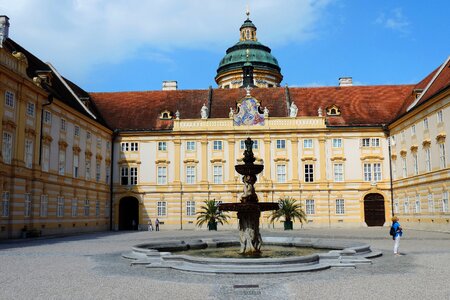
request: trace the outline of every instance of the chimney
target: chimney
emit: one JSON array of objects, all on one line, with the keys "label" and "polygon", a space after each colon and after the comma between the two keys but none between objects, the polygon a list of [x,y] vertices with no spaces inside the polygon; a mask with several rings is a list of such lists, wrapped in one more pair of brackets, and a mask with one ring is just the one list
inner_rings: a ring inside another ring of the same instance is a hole
[{"label": "chimney", "polygon": [[352,77],[342,77],[340,78],[339,79],[339,85],[340,87],[345,86],[351,86],[353,85],[352,81]]},{"label": "chimney", "polygon": [[177,90],[177,81],[163,81],[162,86],[162,90],[165,91],[173,90]]},{"label": "chimney", "polygon": [[2,47],[4,41],[8,38],[9,30],[9,25],[10,25],[8,16],[2,15],[0,17],[0,47]]}]

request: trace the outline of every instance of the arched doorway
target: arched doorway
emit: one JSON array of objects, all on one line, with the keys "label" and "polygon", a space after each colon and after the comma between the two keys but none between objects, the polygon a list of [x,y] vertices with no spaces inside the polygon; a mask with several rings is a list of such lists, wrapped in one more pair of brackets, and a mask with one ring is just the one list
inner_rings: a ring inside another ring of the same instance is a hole
[{"label": "arched doorway", "polygon": [[139,214],[139,202],[136,198],[132,197],[125,197],[120,200],[119,207],[119,230],[138,230]]},{"label": "arched doorway", "polygon": [[365,221],[368,226],[383,226],[385,222],[385,214],[384,197],[380,194],[376,193],[367,194],[364,198],[364,207]]}]

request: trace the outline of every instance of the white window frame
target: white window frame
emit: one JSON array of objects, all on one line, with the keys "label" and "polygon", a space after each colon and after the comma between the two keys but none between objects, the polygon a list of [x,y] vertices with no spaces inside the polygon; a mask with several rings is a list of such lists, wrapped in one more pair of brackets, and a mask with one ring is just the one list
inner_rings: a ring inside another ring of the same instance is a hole
[{"label": "white window frame", "polygon": [[334,164],[333,165],[333,171],[334,177],[333,175],[334,181],[335,182],[343,182],[344,180],[344,164],[342,163],[336,163]]},{"label": "white window frame", "polygon": [[186,203],[186,215],[189,216],[194,216],[196,215],[195,202],[196,201],[192,201],[188,200]]},{"label": "white window frame", "polygon": [[8,108],[14,109],[15,107],[15,94],[13,92],[9,91],[5,91],[5,106],[10,107]]},{"label": "white window frame", "polygon": [[361,141],[361,147],[370,147],[370,138],[362,138]]},{"label": "white window frame", "polygon": [[429,125],[428,118],[424,118],[423,120],[424,130],[428,130],[429,129]]},{"label": "white window frame", "polygon": [[44,117],[44,123],[48,125],[51,125],[52,121],[52,113],[50,111],[44,110],[44,114],[43,119]]},{"label": "white window frame", "polygon": [[167,151],[167,142],[163,141],[159,141],[158,144],[158,151]]},{"label": "white window frame", "polygon": [[8,191],[4,191],[2,194],[2,211],[1,216],[3,217],[7,217],[9,216],[10,202],[10,194]]},{"label": "white window frame", "polygon": [[59,218],[64,217],[64,197],[60,196],[58,196],[57,199],[57,209],[56,216],[59,217]]},{"label": "white window frame", "polygon": [[195,184],[196,182],[196,166],[191,165],[187,165],[186,168],[186,184]]},{"label": "white window frame", "polygon": [[399,202],[397,198],[395,198],[394,201],[394,214],[398,214],[399,212]]},{"label": "white window frame", "polygon": [[416,126],[413,124],[411,127],[411,134],[412,136],[416,135]]},{"label": "white window frame", "polygon": [[74,127],[74,135],[75,137],[79,137],[80,135],[80,127],[76,125]]},{"label": "white window frame", "polygon": [[213,183],[216,184],[222,184],[223,182],[223,166],[221,165],[213,165]]},{"label": "white window frame", "polygon": [[59,149],[58,164],[58,174],[61,175],[65,175],[66,157],[66,149]]},{"label": "white window frame", "polygon": [[332,147],[335,148],[342,148],[342,138],[333,138],[332,143]]},{"label": "white window frame", "polygon": [[122,185],[126,186],[130,185],[129,174],[129,168],[124,166],[120,168],[120,185]]},{"label": "white window frame", "polygon": [[79,176],[79,155],[78,153],[74,153],[73,156],[73,174],[72,174],[74,178],[78,178]]},{"label": "white window frame", "polygon": [[85,198],[83,208],[85,218],[86,216],[87,218],[90,214],[90,202],[87,198],[86,200]]},{"label": "white window frame", "polygon": [[213,151],[222,151],[223,149],[223,142],[220,140],[214,140],[213,143]]},{"label": "white window frame", "polygon": [[380,138],[372,138],[371,141],[371,147],[380,147]]},{"label": "white window frame", "polygon": [[137,185],[138,183],[138,167],[134,166],[130,167],[129,168],[129,173],[130,177],[129,182],[130,185]]},{"label": "white window frame", "polygon": [[89,159],[85,161],[85,180],[91,180],[91,159]]},{"label": "white window frame", "polygon": [[434,197],[432,193],[429,193],[427,197],[428,207],[428,212],[434,212],[435,208]]},{"label": "white window frame", "polygon": [[403,207],[404,207],[404,213],[409,213],[409,198],[408,195],[405,199]]},{"label": "white window frame", "polygon": [[24,155],[25,167],[31,169],[33,166],[33,157],[34,151],[33,144],[33,140],[27,139],[25,141],[25,151]]},{"label": "white window frame", "polygon": [[99,182],[101,178],[101,166],[100,162],[96,162],[96,181]]},{"label": "white window frame", "polygon": [[41,195],[40,198],[40,217],[47,217],[48,215],[48,195]]},{"label": "white window frame", "polygon": [[186,144],[186,150],[189,151],[195,151],[196,149],[196,142],[194,141],[187,141]]},{"label": "white window frame", "polygon": [[425,153],[425,164],[426,170],[427,172],[431,172],[432,168],[431,161],[431,152],[430,147],[427,147],[424,149]]},{"label": "white window frame", "polygon": [[441,142],[443,143],[439,143],[439,148],[440,164],[440,168],[442,169],[446,168],[446,158],[445,143]]},{"label": "white window frame", "polygon": [[314,215],[315,213],[315,200],[313,199],[306,199],[305,207],[306,211],[305,211],[307,215]]},{"label": "white window frame", "polygon": [[440,110],[437,112],[437,121],[438,123],[442,123],[443,121],[443,112],[444,111]]},{"label": "white window frame", "polygon": [[60,130],[65,132],[67,129],[67,123],[65,119],[63,118],[61,118],[60,129]]},{"label": "white window frame", "polygon": [[27,102],[27,106],[26,111],[27,116],[32,117],[34,118],[35,116],[35,107],[36,107],[35,103],[31,102]]},{"label": "white window frame", "polygon": [[277,178],[277,182],[280,183],[286,183],[287,181],[287,168],[286,164],[277,164],[276,166]]},{"label": "white window frame", "polygon": [[105,168],[105,181],[108,185],[110,182],[111,167],[107,164]]},{"label": "white window frame", "polygon": [[420,213],[421,211],[420,195],[418,194],[417,193],[415,199],[415,203],[414,212],[416,213]]},{"label": "white window frame", "polygon": [[139,143],[137,142],[130,142],[130,150],[131,152],[135,152],[139,151]]},{"label": "white window frame", "polygon": [[370,163],[364,163],[363,165],[364,181],[369,182],[373,181],[372,180],[372,164]]},{"label": "white window frame", "polygon": [[376,182],[378,182],[382,180],[382,167],[381,163],[374,163],[373,166],[373,180]]},{"label": "white window frame", "polygon": [[407,176],[407,164],[406,157],[402,157],[402,172],[403,178],[406,178]]},{"label": "white window frame", "polygon": [[78,214],[78,199],[74,198],[76,199],[72,199],[71,204],[71,215],[72,217],[76,217]]},{"label": "white window frame", "polygon": [[345,213],[345,203],[344,199],[336,199],[336,215],[344,215]]},{"label": "white window frame", "polygon": [[157,204],[157,216],[159,217],[166,216],[167,214],[167,202],[165,201],[158,201]]},{"label": "white window frame", "polygon": [[442,212],[446,213],[447,211],[448,213],[448,191],[444,191],[442,195]]},{"label": "white window frame", "polygon": [[160,185],[164,185],[168,183],[168,170],[167,166],[158,166],[157,169],[157,184]]},{"label": "white window frame", "polygon": [[29,218],[27,217],[31,217],[32,211],[32,197],[30,193],[25,193],[24,196],[24,217]]},{"label": "white window frame", "polygon": [[3,133],[2,148],[3,162],[6,164],[10,164],[12,163],[13,145],[13,136],[11,133],[4,131]]},{"label": "white window frame", "polygon": [[121,145],[121,150],[122,152],[126,152],[129,151],[129,143],[127,142],[122,142]]},{"label": "white window frame", "polygon": [[412,154],[413,158],[413,165],[414,175],[418,175],[419,173],[419,169],[418,164],[419,166],[418,159],[418,154],[417,152],[413,152]]},{"label": "white window frame", "polygon": [[282,139],[277,139],[276,142],[276,148],[279,149],[286,149],[286,140]]},{"label": "white window frame", "polygon": [[[259,148],[258,144],[258,140],[253,140],[254,144],[253,142],[252,149],[255,150]],[[241,140],[240,143],[240,150],[245,150],[246,148],[245,144],[245,140]]]},{"label": "white window frame", "polygon": [[304,139],[303,142],[303,148],[306,149],[312,149],[313,147],[313,140],[311,139]]}]

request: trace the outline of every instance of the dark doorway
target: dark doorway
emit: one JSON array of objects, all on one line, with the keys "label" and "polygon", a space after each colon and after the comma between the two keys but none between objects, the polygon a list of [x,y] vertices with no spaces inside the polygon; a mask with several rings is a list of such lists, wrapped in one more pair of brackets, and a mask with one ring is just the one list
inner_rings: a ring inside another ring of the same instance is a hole
[{"label": "dark doorway", "polygon": [[120,200],[119,207],[119,230],[138,230],[139,214],[139,203],[137,199],[133,197],[125,197]]},{"label": "dark doorway", "polygon": [[384,199],[382,195],[374,193],[365,196],[364,201],[364,207],[365,221],[368,226],[383,226],[385,222],[385,212]]}]

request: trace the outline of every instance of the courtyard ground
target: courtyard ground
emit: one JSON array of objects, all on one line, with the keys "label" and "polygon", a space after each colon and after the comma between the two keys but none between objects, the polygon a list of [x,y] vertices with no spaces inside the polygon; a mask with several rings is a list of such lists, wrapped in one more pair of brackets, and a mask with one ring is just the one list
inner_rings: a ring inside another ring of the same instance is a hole
[{"label": "courtyard ground", "polygon": [[406,230],[400,245],[401,256],[394,256],[392,252],[393,241],[388,234],[389,228],[325,229],[299,229],[289,232],[274,230],[262,230],[262,236],[283,236],[316,237],[360,241],[370,244],[372,249],[382,251],[383,256],[372,259],[372,265],[359,265],[355,268],[334,268],[322,271],[307,273],[264,275],[204,275],[165,269],[149,269],[142,266],[130,266],[130,261],[123,259],[120,254],[129,251],[131,246],[157,240],[194,238],[219,236],[223,237],[238,236],[238,231],[226,231],[219,228],[218,232],[197,231],[126,232],[106,232],[63,237],[5,241],[0,241],[0,299],[212,299],[396,299],[450,299],[450,234],[446,233]]}]

